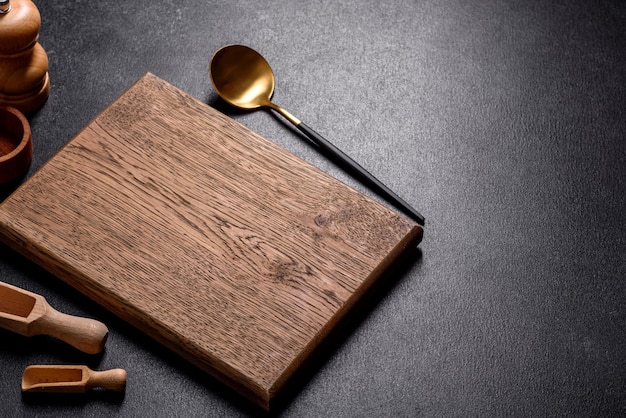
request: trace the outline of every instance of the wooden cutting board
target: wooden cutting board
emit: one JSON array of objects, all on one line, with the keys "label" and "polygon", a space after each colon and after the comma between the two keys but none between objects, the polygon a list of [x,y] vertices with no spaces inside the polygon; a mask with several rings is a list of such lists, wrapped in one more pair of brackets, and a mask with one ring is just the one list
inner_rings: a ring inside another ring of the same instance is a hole
[{"label": "wooden cutting board", "polygon": [[378,280],[398,257],[421,242],[423,228],[354,190],[148,72],[99,115],[0,206],[0,239],[99,303],[267,410],[271,401],[293,373],[371,285]]}]

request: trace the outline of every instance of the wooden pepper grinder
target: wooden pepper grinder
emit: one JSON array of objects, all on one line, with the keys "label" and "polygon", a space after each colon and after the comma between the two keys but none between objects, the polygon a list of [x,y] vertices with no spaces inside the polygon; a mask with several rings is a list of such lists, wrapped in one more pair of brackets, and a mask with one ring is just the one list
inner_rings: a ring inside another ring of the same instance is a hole
[{"label": "wooden pepper grinder", "polygon": [[0,0],[0,105],[6,105],[16,108],[24,113],[30,113],[40,108],[48,98],[50,86],[48,71],[48,57],[42,46],[38,42],[41,19],[38,9],[31,0]]}]

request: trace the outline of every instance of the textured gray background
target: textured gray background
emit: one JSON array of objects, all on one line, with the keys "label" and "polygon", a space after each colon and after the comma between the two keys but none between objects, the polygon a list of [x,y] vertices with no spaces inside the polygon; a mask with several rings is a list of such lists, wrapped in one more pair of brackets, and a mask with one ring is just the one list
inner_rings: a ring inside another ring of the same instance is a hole
[{"label": "textured gray background", "polygon": [[[365,193],[369,192],[321,155],[282,120],[267,112],[239,113],[223,105],[212,90],[207,72],[210,55],[223,44],[241,43],[259,50],[270,62],[278,79],[275,100],[353,157],[426,216],[425,239],[409,264],[387,278],[387,285],[341,334],[277,409],[276,415],[306,417],[331,416],[626,416],[626,192],[626,4],[622,1],[450,1],[190,1],[37,1],[43,19],[40,41],[49,55],[52,86],[49,102],[30,118],[36,151],[29,176],[147,70],[224,112],[283,147]],[[25,338],[0,330],[0,416],[247,416],[261,413],[191,366],[6,247],[0,246],[0,279],[44,295],[58,310],[102,319],[112,331],[103,356],[87,357],[63,344],[44,337]],[[18,386],[25,366],[39,363],[85,363],[95,368],[125,367],[130,377],[124,398],[101,393],[79,398],[23,399]]]}]

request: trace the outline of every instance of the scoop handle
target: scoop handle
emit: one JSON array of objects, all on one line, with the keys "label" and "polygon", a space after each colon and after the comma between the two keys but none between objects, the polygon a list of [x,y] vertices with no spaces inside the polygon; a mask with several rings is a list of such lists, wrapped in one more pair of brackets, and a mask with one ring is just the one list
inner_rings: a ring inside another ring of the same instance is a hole
[{"label": "scoop handle", "polygon": [[96,354],[102,351],[108,335],[108,328],[102,323],[97,320],[74,316],[59,312],[45,302],[45,313],[31,325],[34,334],[43,334],[55,337],[88,354]]},{"label": "scoop handle", "polygon": [[102,388],[106,390],[121,392],[125,390],[126,384],[127,374],[125,370],[117,368],[118,369],[114,369],[103,371],[96,371],[90,370],[87,385],[89,389],[94,388]]},{"label": "scoop handle", "polygon": [[421,225],[424,225],[425,219],[421,214],[381,182],[351,158],[304,123],[300,122],[295,126],[323,150],[330,157],[342,165],[360,180],[372,188],[380,195],[388,200],[407,215]]}]

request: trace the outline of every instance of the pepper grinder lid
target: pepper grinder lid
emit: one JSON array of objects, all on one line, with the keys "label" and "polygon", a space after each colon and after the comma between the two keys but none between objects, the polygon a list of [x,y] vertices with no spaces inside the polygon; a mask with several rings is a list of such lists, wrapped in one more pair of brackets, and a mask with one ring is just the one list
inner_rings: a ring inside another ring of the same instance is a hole
[{"label": "pepper grinder lid", "polygon": [[38,9],[32,1],[16,0],[12,2],[9,0],[0,0],[0,10],[4,10],[0,15],[0,38],[2,41],[0,44],[0,54],[7,54],[9,55],[19,53],[31,47],[37,42],[41,23],[41,18]]},{"label": "pepper grinder lid", "polygon": [[11,11],[11,9],[10,0],[0,0],[0,14],[5,14]]}]

